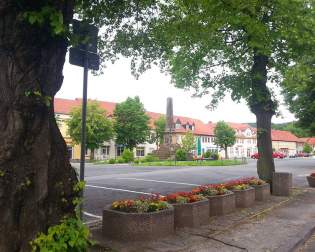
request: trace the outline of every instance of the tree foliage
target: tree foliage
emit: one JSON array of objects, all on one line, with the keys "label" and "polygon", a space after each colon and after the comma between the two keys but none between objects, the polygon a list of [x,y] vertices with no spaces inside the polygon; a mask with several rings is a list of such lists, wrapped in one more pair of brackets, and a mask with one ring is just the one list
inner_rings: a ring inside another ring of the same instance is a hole
[{"label": "tree foliage", "polygon": [[[91,150],[91,156],[92,160],[94,156],[94,150],[98,148],[106,141],[110,140],[113,136],[113,131],[112,122],[107,118],[106,111],[101,108],[98,102],[94,101],[88,101],[87,106],[86,129],[86,144],[87,148]],[[70,115],[71,117],[67,123],[68,127],[68,132],[70,136],[74,143],[80,144],[81,140],[82,111],[81,107],[76,107],[71,111]]]},{"label": "tree foliage", "polygon": [[[299,62],[292,66],[290,68],[286,73],[283,83],[284,88],[283,93],[285,97],[286,103],[288,104],[290,111],[294,113],[299,120],[299,125],[304,128],[308,129],[311,134],[315,135],[315,68],[315,59],[314,55],[303,57]],[[315,39],[314,42],[313,52],[315,49]]]},{"label": "tree foliage", "polygon": [[150,8],[153,12],[152,16],[139,20],[135,23],[127,23],[116,31],[112,39],[112,51],[119,52],[123,55],[132,57],[132,68],[136,77],[154,64],[171,74],[172,80],[176,87],[187,89],[193,88],[198,96],[211,94],[210,108],[215,107],[229,92],[234,101],[245,100],[257,119],[257,127],[260,133],[257,142],[260,158],[257,164],[258,176],[270,182],[275,169],[272,157],[271,124],[271,118],[276,114],[278,102],[274,97],[273,91],[267,83],[280,83],[286,69],[301,53],[310,48],[314,40],[314,0],[281,0],[267,1],[255,0],[251,1],[243,0],[232,1],[218,0],[201,1],[197,0],[183,1],[157,1]]},{"label": "tree foliage", "polygon": [[128,97],[124,102],[117,104],[113,114],[114,122],[114,128],[116,135],[116,140],[117,144],[120,144],[125,146],[131,150],[139,144],[143,143],[147,141],[150,133],[149,122],[149,118],[146,114],[146,112],[143,105],[140,101],[139,97],[132,98]]},{"label": "tree foliage", "polygon": [[187,132],[183,138],[182,137],[182,142],[181,147],[186,153],[190,153],[194,150],[196,149],[196,141],[194,136],[192,132]]},{"label": "tree foliage", "polygon": [[236,140],[235,132],[233,128],[231,128],[228,124],[223,121],[219,121],[216,125],[215,130],[214,128],[215,140],[215,144],[221,148],[223,148],[225,151],[225,158],[228,158],[227,148],[234,145]]},{"label": "tree foliage", "polygon": [[311,153],[313,150],[311,146],[307,143],[305,143],[303,147],[303,152],[307,153]]}]

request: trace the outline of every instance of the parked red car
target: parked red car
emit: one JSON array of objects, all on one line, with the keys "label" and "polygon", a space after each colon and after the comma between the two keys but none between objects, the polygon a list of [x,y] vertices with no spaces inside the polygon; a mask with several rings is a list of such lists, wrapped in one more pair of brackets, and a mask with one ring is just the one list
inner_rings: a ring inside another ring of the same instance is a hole
[{"label": "parked red car", "polygon": [[[273,152],[272,155],[273,158],[278,158],[282,159],[286,157],[286,155],[280,152]],[[255,154],[251,155],[251,158],[254,159],[259,159],[259,153],[253,153]]]}]

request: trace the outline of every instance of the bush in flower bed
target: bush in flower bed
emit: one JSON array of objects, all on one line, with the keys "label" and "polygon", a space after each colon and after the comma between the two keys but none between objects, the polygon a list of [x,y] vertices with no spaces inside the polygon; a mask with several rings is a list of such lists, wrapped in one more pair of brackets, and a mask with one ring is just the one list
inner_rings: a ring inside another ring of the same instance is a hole
[{"label": "bush in flower bed", "polygon": [[154,212],[164,210],[170,208],[170,205],[158,195],[147,198],[141,197],[137,199],[131,199],[115,201],[112,203],[111,208],[113,210],[125,212],[130,213],[143,213]]},{"label": "bush in flower bed", "polygon": [[307,176],[307,179],[310,187],[315,187],[315,173],[311,173],[310,176]]},{"label": "bush in flower bed", "polygon": [[248,178],[242,179],[243,182],[248,184],[252,187],[255,188],[255,200],[258,201],[263,201],[269,198],[270,196],[270,185],[266,182],[265,181],[255,177],[250,177]]},{"label": "bush in flower bed", "polygon": [[231,193],[225,186],[224,184],[209,184],[211,185],[207,185],[201,186],[192,190],[192,192],[196,194],[200,194],[206,197],[209,196],[222,195],[226,194]]},{"label": "bush in flower bed", "polygon": [[226,188],[224,184],[211,184],[209,185],[201,186],[192,190],[193,194],[194,193],[200,194],[206,197],[209,201],[209,216],[222,215],[227,214],[235,210],[235,197],[234,193]]},{"label": "bush in flower bed", "polygon": [[126,200],[115,201],[107,208],[103,209],[103,235],[108,238],[127,241],[141,241],[154,240],[171,235],[174,231],[174,209],[172,205],[161,199],[162,198],[158,195],[148,198],[141,198],[133,200],[130,199]]},{"label": "bush in flower bed", "polygon": [[190,192],[176,192],[178,193],[173,193],[161,198],[171,204],[178,204],[191,203],[207,199],[205,197],[199,194],[194,194]]},{"label": "bush in flower bed", "polygon": [[174,220],[175,228],[190,227],[198,227],[202,225],[207,224],[209,220],[209,201],[203,196],[199,194],[194,194],[191,192],[179,192],[170,194],[162,199],[173,205],[174,209]]}]

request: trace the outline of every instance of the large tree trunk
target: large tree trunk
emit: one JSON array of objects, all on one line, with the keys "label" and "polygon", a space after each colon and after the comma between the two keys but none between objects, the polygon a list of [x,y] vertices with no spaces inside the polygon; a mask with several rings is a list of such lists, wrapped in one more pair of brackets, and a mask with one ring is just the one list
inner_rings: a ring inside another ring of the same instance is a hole
[{"label": "large tree trunk", "polygon": [[90,150],[90,160],[93,161],[94,161],[95,157],[95,150],[96,149],[92,148]]},{"label": "large tree trunk", "polygon": [[271,127],[271,120],[272,114],[267,112],[256,113],[257,125],[257,145],[260,158],[258,159],[257,164],[257,171],[260,178],[271,183],[272,174],[275,170],[274,161],[272,155],[272,150]]},{"label": "large tree trunk", "polygon": [[225,154],[225,159],[229,159],[228,155],[228,151],[227,146],[224,148]]},{"label": "large tree trunk", "polygon": [[268,57],[257,53],[254,57],[254,62],[251,70],[252,90],[252,96],[249,102],[250,107],[252,111],[256,116],[257,124],[257,144],[259,156],[260,156],[257,162],[257,171],[260,178],[267,181],[271,183],[272,181],[272,174],[275,170],[274,161],[272,157],[272,150],[271,127],[271,118],[275,113],[276,105],[272,98],[269,90],[267,86],[267,71]]},{"label": "large tree trunk", "polygon": [[[30,251],[29,242],[41,231],[46,231],[49,226],[57,224],[62,217],[68,214],[73,214],[72,198],[76,196],[72,189],[77,180],[75,173],[68,160],[66,146],[55,121],[53,105],[53,97],[60,88],[63,80],[62,71],[68,44],[62,37],[52,36],[50,26],[46,22],[41,26],[28,24],[22,17],[26,10],[38,10],[48,1],[40,1],[28,0],[22,1],[0,0],[0,174],[0,252]],[[72,18],[73,1],[61,1],[53,1],[56,10],[61,10],[64,16],[64,20],[67,24]]]}]

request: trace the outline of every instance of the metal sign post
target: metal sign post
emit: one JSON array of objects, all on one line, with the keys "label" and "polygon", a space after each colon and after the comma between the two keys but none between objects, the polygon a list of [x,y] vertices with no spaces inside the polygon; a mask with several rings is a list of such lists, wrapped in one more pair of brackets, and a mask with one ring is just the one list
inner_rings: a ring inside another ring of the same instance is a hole
[{"label": "metal sign post", "polygon": [[86,120],[87,100],[87,95],[88,75],[88,59],[87,55],[84,55],[84,65],[83,84],[83,90],[82,109],[82,118],[81,137],[81,144],[80,171],[80,181],[84,181],[85,162],[86,146]]},{"label": "metal sign post", "polygon": [[70,47],[70,51],[69,60],[71,64],[79,66],[84,67],[83,82],[82,112],[81,142],[80,165],[80,181],[84,181],[85,164],[86,144],[86,124],[87,102],[88,71],[89,69],[98,70],[99,68],[99,57],[97,54],[97,44],[98,28],[83,21],[73,20],[73,31],[75,37],[76,35],[79,41],[77,45],[71,48]]}]

